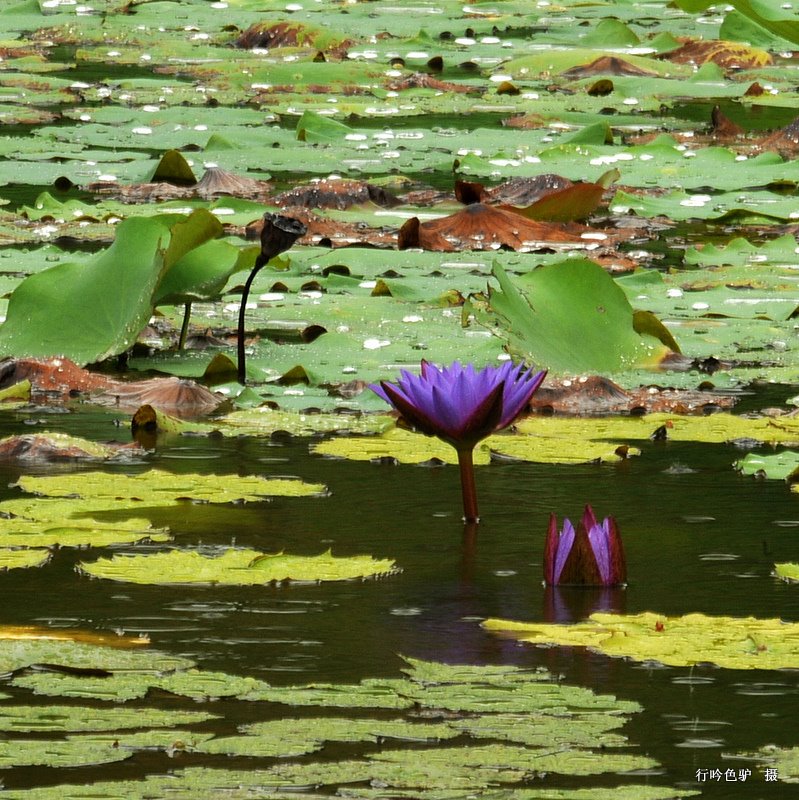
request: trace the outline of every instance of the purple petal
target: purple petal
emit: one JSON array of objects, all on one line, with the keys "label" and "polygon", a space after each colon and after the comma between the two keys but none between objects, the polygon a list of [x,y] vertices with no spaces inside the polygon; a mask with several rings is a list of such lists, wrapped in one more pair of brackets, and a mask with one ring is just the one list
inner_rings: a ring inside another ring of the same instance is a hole
[{"label": "purple petal", "polygon": [[589,540],[596,562],[603,585],[609,585],[611,582],[611,566],[609,522],[607,517],[601,525],[596,523],[592,527],[587,528]]},{"label": "purple petal", "polygon": [[[546,371],[539,371],[533,375],[531,368],[514,382],[506,381],[505,386],[503,414],[498,428],[504,428],[511,424],[526,407],[535,391],[539,388],[546,375]],[[520,364],[519,371],[524,367]]]},{"label": "purple petal", "polygon": [[368,387],[371,390],[387,403],[393,405],[381,385],[377,384],[369,384]]},{"label": "purple petal", "polygon": [[571,551],[575,538],[575,530],[569,518],[564,518],[563,527],[559,539],[555,558],[554,577],[554,584],[558,583],[567,559]]},{"label": "purple petal", "polygon": [[455,445],[473,446],[477,441],[510,424],[529,402],[530,397],[544,378],[545,372],[532,373],[532,368],[524,372],[525,366],[508,361],[499,366],[491,365],[478,370],[471,363],[464,365],[458,360],[443,368],[422,359],[420,376],[403,369],[396,384],[384,381],[369,386],[376,394],[395,408],[408,423],[425,433],[438,436]]}]

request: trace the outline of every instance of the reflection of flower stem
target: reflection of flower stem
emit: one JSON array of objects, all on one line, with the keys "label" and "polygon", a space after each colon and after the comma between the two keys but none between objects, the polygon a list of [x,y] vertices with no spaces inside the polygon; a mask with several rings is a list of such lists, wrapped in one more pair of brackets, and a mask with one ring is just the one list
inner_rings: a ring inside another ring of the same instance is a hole
[{"label": "reflection of flower stem", "polygon": [[465,523],[474,523],[479,522],[479,517],[474,473],[473,456],[473,449],[469,448],[465,449],[457,448],[463,499],[464,519]]},{"label": "reflection of flower stem", "polygon": [[467,589],[472,589],[473,582],[477,537],[477,533],[479,526],[479,522],[465,522],[463,528],[462,547],[461,576],[462,588]]}]

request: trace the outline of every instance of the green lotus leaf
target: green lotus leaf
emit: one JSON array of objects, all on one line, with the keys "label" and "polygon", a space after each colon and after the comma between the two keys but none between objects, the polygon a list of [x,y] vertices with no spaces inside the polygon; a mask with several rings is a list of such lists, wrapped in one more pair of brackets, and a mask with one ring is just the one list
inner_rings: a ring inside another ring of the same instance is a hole
[{"label": "green lotus leaf", "polygon": [[735,462],[734,467],[745,475],[753,475],[769,479],[784,480],[792,478],[799,467],[799,453],[791,451],[783,451],[777,454],[767,455],[749,453],[742,459]]},{"label": "green lotus leaf", "polygon": [[165,275],[159,286],[154,299],[155,306],[183,304],[190,302],[216,299],[223,289],[229,278],[236,272],[252,268],[258,249],[254,248],[240,249],[225,241],[210,241],[194,249],[176,263]]},{"label": "green lotus leaf", "polygon": [[458,720],[448,723],[452,728],[475,738],[500,740],[535,747],[545,747],[553,745],[566,747],[591,748],[623,747],[629,744],[625,736],[614,731],[625,723],[626,719],[621,716],[614,717],[604,713],[584,713],[575,713],[566,730],[557,714],[533,713],[529,714],[517,713],[496,713]]},{"label": "green lotus leaf", "polygon": [[636,615],[592,614],[587,622],[572,625],[516,622],[498,619],[487,619],[482,625],[488,630],[526,642],[540,645],[583,646],[610,656],[631,658],[637,661],[654,661],[673,666],[691,666],[708,662],[727,669],[796,669],[799,665],[799,624],[773,619],[740,618],[694,614],[672,617],[646,612]]},{"label": "green lotus leaf", "polygon": [[11,297],[5,322],[0,328],[0,351],[7,355],[24,356],[66,356],[80,364],[100,361],[131,346],[151,315],[153,308],[153,297],[165,273],[188,252],[219,233],[219,223],[207,211],[168,226],[166,222],[155,218],[126,220],[119,225],[114,245],[85,264],[61,264],[30,276],[20,284]]},{"label": "green lotus leaf", "polygon": [[349,127],[335,120],[312,111],[306,111],[297,123],[296,134],[298,140],[316,144],[340,140],[353,131]]},{"label": "green lotus leaf", "polygon": [[[492,271],[499,284],[499,290],[491,290],[484,304],[474,304],[477,320],[507,341],[510,350],[520,357],[559,373],[600,372],[618,372],[632,368],[657,365],[671,351],[659,338],[639,334],[635,327],[633,310],[623,292],[600,266],[588,260],[572,259],[532,270],[514,281],[497,263]],[[591,336],[586,341],[585,330],[591,330]]]},{"label": "green lotus leaf", "polygon": [[742,237],[733,238],[724,246],[717,246],[711,241],[700,247],[692,246],[685,250],[685,263],[689,265],[718,266],[726,265],[745,266],[750,270],[758,264],[762,264],[772,268],[792,265],[796,258],[797,241],[792,235],[783,235],[759,245],[754,244]]},{"label": "green lotus leaf", "polygon": [[427,686],[422,689],[413,691],[411,695],[420,705],[431,708],[442,708],[459,712],[483,714],[501,713],[514,714],[533,713],[558,716],[567,711],[572,714],[582,714],[588,712],[604,712],[612,715],[639,712],[640,706],[635,702],[619,700],[612,696],[598,695],[591,691],[580,687],[566,686],[559,688],[550,683],[535,681],[528,683],[516,683],[509,685],[485,685],[477,683],[466,686]]},{"label": "green lotus leaf", "polygon": [[[677,798],[690,797],[700,794],[697,790],[638,784],[627,784],[613,787],[595,787],[590,789],[532,788],[513,789],[509,788],[477,790],[474,794],[480,800],[676,800]],[[344,797],[368,800],[457,800],[463,795],[461,790],[412,790],[347,787],[342,793]]]},{"label": "green lotus leaf", "polygon": [[[782,10],[786,7],[775,0],[732,0],[731,4],[737,11],[767,30],[795,44],[799,42],[799,19],[795,14]],[[677,6],[692,13],[704,10],[712,4],[712,0],[676,0]]]},{"label": "green lotus leaf", "polygon": [[[718,444],[744,439],[756,440],[771,445],[799,442],[799,423],[792,418],[748,418],[722,413],[705,416],[691,416],[663,413],[654,413],[637,417],[604,417],[596,419],[532,416],[517,421],[515,434],[501,433],[485,439],[475,450],[475,464],[488,464],[491,452],[522,460],[545,463],[578,463],[601,462],[610,463],[640,454],[640,449],[628,446],[627,442],[648,440],[660,429],[672,441],[694,441]],[[372,461],[390,457],[401,463],[421,463],[435,459],[450,464],[458,463],[452,448],[439,440],[394,427],[375,437],[333,439],[313,444],[311,449],[320,455]]]},{"label": "green lotus leaf", "polygon": [[775,575],[784,580],[791,582],[799,581],[799,564],[791,563],[779,563],[775,565]]},{"label": "green lotus leaf", "polygon": [[[66,784],[9,791],[8,800],[149,800],[155,797],[167,797],[176,791],[184,792],[194,800],[246,800],[255,794],[264,800],[296,800],[296,792],[280,790],[273,776],[265,770],[251,769],[231,770],[222,768],[191,767],[172,771],[167,775],[151,775],[139,780],[98,781],[87,784]],[[329,795],[302,792],[302,800],[325,800]],[[643,800],[651,800],[647,794]]]},{"label": "green lotus leaf", "polygon": [[281,553],[270,554],[252,550],[229,549],[216,556],[205,556],[193,551],[171,551],[140,556],[115,556],[90,563],[82,562],[78,568],[85,574],[104,579],[143,584],[261,585],[283,581],[318,582],[375,577],[393,573],[398,569],[391,559],[377,560],[369,556],[335,557],[328,551],[317,556],[295,556]]},{"label": "green lotus leaf", "polygon": [[[436,460],[444,463],[457,464],[457,454],[451,446],[434,437],[427,437],[396,427],[392,427],[379,436],[330,439],[311,445],[312,452],[322,455],[364,461],[379,461],[383,459],[395,459],[399,462],[412,464]],[[474,451],[474,461],[475,465],[488,464],[490,460],[490,454],[485,443],[481,443]]]},{"label": "green lotus leaf", "polygon": [[[15,686],[48,696],[95,697],[118,702],[144,696],[151,688],[193,698],[239,697],[245,700],[322,707],[459,709],[460,713],[428,722],[417,719],[326,716],[280,717],[245,725],[237,735],[212,740],[210,734],[152,730],[131,734],[117,732],[140,722],[149,728],[203,721],[211,715],[145,709],[85,711],[78,707],[50,707],[48,716],[22,706],[0,715],[0,725],[43,733],[94,729],[95,733],[58,740],[12,745],[7,751],[8,761],[31,763],[99,763],[107,759],[106,743],[116,741],[128,754],[141,747],[273,758],[310,753],[330,742],[412,741],[412,749],[381,749],[360,759],[328,760],[321,763],[275,763],[268,768],[244,773],[198,767],[171,773],[168,794],[179,788],[198,798],[243,797],[255,791],[264,798],[283,797],[280,789],[318,784],[338,787],[343,794],[366,797],[379,790],[366,790],[351,784],[377,780],[400,799],[412,788],[415,796],[445,797],[461,788],[488,797],[536,770],[579,776],[654,767],[653,759],[623,751],[627,740],[616,731],[639,705],[557,682],[545,671],[506,666],[451,665],[408,659],[405,679],[367,679],[355,684],[271,687],[259,681],[193,669],[190,663],[148,663],[149,650],[134,652],[139,663],[109,663],[105,648],[89,647],[85,653],[110,673],[101,679],[93,670],[80,674],[74,659],[50,653],[45,664],[70,664],[72,670],[29,671],[12,679]],[[163,795],[166,777],[153,775],[142,781],[101,782],[82,788],[83,797],[132,798]],[[637,796],[629,786],[620,788],[620,797],[662,798],[681,795],[654,787]],[[507,796],[527,800],[529,791],[542,792],[540,799],[586,790],[515,789]],[[13,791],[18,800],[49,800],[48,788]],[[439,742],[465,735],[472,741],[461,747],[442,746]],[[61,797],[72,797],[76,787],[59,786]],[[508,744],[482,743],[486,740],[505,740]],[[114,729],[113,737],[96,732]]]}]

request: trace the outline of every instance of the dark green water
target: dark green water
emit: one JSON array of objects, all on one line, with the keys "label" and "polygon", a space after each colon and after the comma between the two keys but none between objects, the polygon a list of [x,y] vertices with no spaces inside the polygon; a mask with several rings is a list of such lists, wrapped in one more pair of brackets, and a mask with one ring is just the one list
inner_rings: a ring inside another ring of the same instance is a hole
[{"label": "dark green water", "polygon": [[[602,604],[603,596],[590,590],[562,590],[556,610],[541,584],[541,558],[549,512],[578,517],[585,502],[593,503],[598,515],[615,514],[627,547],[629,587],[610,598],[612,608],[631,613],[649,610],[675,615],[691,612],[799,619],[799,589],[770,577],[775,561],[795,560],[799,535],[799,499],[782,483],[741,477],[730,466],[742,453],[733,447],[646,443],[641,456],[618,466],[559,467],[525,464],[495,464],[477,470],[483,520],[473,552],[463,546],[456,468],[373,465],[325,459],[309,453],[307,440],[180,438],[167,443],[141,465],[110,467],[128,473],[151,465],[178,472],[201,471],[216,474],[290,475],[327,484],[331,496],[222,507],[187,505],[151,517],[154,524],[169,526],[178,542],[236,545],[311,554],[332,546],[336,555],[365,554],[396,559],[404,572],[382,580],[321,585],[244,588],[142,587],[89,579],[74,572],[75,562],[100,553],[62,549],[45,569],[15,570],[4,576],[0,624],[31,624],[149,634],[158,649],[194,658],[202,668],[258,677],[280,685],[399,675],[400,654],[455,663],[508,663],[549,668],[570,683],[641,702],[645,708],[624,728],[631,741],[664,765],[649,781],[671,785],[691,785],[696,769],[753,768],[747,784],[702,783],[705,797],[777,798],[799,796],[789,785],[766,783],[753,763],[725,758],[767,744],[796,745],[797,673],[651,667],[564,648],[538,649],[483,632],[478,620],[495,616],[524,620],[580,619]],[[31,431],[23,420],[44,419],[49,430],[62,429],[92,438],[129,440],[127,428],[114,426],[114,414],[82,412],[70,414],[0,412],[0,434]],[[175,767],[165,755],[143,753],[119,765],[70,770],[69,782],[139,777]],[[64,781],[63,770],[21,769],[4,773],[7,788]],[[226,715],[249,713],[247,703],[220,705]],[[21,470],[4,466],[0,485],[12,484]],[[182,765],[220,762],[188,755]],[[169,708],[178,701],[166,696],[160,700]]]}]

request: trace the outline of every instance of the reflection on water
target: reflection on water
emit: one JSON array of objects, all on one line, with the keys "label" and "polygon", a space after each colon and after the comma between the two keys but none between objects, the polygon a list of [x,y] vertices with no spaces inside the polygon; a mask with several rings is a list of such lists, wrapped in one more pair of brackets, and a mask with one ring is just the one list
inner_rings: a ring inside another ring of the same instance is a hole
[{"label": "reflection on water", "polygon": [[[736,455],[729,448],[667,443],[643,444],[640,458],[613,466],[558,467],[504,463],[478,468],[483,518],[479,525],[464,528],[460,520],[460,492],[456,468],[371,465],[310,456],[306,439],[272,443],[245,438],[225,440],[179,439],[152,456],[151,464],[179,472],[205,471],[219,475],[288,473],[329,486],[329,497],[272,499],[268,502],[233,506],[190,505],[152,510],[151,523],[170,527],[177,545],[240,546],[310,555],[331,547],[336,555],[368,554],[396,559],[403,572],[380,580],[336,584],[252,587],[130,586],[92,579],[74,572],[77,560],[93,560],[101,552],[60,550],[45,569],[12,571],[3,576],[4,599],[0,624],[36,624],[149,634],[156,648],[195,659],[202,668],[253,676],[278,684],[359,680],[365,677],[398,676],[401,655],[453,662],[506,663],[546,667],[568,682],[640,702],[645,709],[624,728],[630,739],[661,762],[668,783],[691,782],[697,768],[724,768],[727,755],[768,745],[795,746],[799,683],[795,673],[743,673],[706,666],[678,668],[632,663],[567,648],[536,648],[484,632],[478,622],[486,617],[565,622],[583,619],[594,611],[731,614],[799,620],[799,589],[771,577],[774,562],[797,560],[799,499],[782,483],[740,477],[730,466]],[[630,585],[623,589],[543,587],[541,563],[549,513],[577,512],[590,502],[600,516],[613,513],[624,533]],[[99,439],[127,436],[107,415],[59,415],[51,426]],[[20,428],[13,414],[0,418],[0,434]],[[14,786],[37,780],[23,770],[8,774]],[[12,484],[20,471],[3,466],[0,486]],[[703,787],[708,797],[724,797],[723,785]],[[791,788],[781,784],[768,797],[790,797]],[[674,462],[687,468],[663,475]],[[124,472],[132,468],[119,464],[108,469]],[[128,545],[114,552],[142,552]],[[100,768],[87,780],[105,776]]]}]

